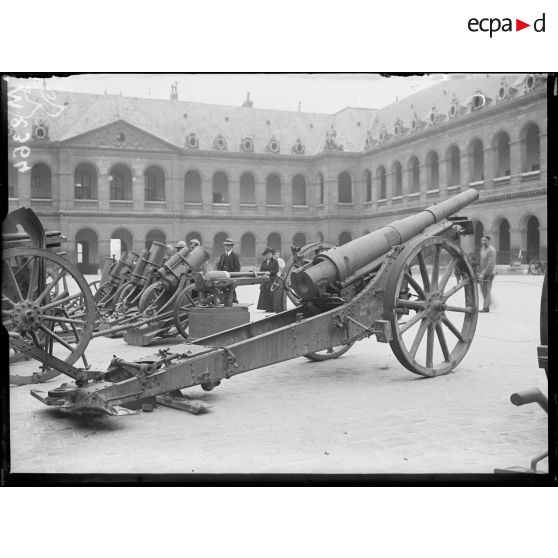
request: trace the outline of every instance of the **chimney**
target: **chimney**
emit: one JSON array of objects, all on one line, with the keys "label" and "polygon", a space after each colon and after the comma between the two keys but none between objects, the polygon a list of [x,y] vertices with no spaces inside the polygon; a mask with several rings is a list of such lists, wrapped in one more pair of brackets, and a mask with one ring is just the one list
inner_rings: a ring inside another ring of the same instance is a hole
[{"label": "chimney", "polygon": [[246,100],[243,102],[242,107],[246,107],[251,108],[253,107],[253,102],[254,101],[250,100],[250,92],[248,91],[247,93]]},{"label": "chimney", "polygon": [[170,99],[173,100],[178,100],[178,82],[173,82],[175,83],[171,84],[171,90]]}]

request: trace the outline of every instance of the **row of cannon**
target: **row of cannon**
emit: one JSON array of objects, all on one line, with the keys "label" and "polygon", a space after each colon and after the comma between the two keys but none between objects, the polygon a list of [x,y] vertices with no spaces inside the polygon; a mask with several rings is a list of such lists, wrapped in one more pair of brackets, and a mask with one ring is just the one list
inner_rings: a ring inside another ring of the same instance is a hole
[{"label": "row of cannon", "polygon": [[[41,370],[30,377],[9,376],[12,384],[36,383],[48,380],[58,373],[59,361],[72,365],[81,360],[85,369],[89,367],[85,351],[91,339],[102,336],[122,336],[128,342],[139,339],[144,346],[156,339],[181,335],[188,340],[188,316],[192,307],[232,306],[232,290],[238,286],[269,281],[268,274],[255,271],[231,273],[220,271],[204,271],[210,254],[200,246],[185,247],[170,255],[167,246],[156,241],[140,253],[126,252],[118,259],[106,258],[99,280],[89,284],[77,268],[64,257],[65,253],[58,249],[66,239],[57,231],[44,231],[40,221],[31,209],[21,208],[7,215],[3,227],[3,261],[2,302],[3,324],[9,335],[12,362],[28,355],[42,362]],[[301,249],[293,248],[294,259],[289,261],[285,270],[287,286],[290,281],[291,272],[317,253],[333,246],[326,243],[316,243]],[[288,287],[283,294],[298,304],[298,298]]]}]

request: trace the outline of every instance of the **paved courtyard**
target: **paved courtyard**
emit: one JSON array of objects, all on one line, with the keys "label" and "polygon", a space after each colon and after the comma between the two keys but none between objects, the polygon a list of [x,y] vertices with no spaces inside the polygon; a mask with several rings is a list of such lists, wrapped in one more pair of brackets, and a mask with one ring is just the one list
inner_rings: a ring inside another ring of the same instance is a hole
[{"label": "paved courtyard", "polygon": [[[360,341],[340,359],[317,363],[300,358],[243,374],[226,381],[209,393],[198,387],[185,391],[212,406],[207,414],[197,415],[159,406],[152,412],[120,417],[71,417],[43,405],[28,393],[35,385],[10,388],[11,446],[12,473],[337,473],[492,473],[495,467],[528,466],[532,457],[547,448],[547,416],[538,405],[515,407],[509,401],[512,392],[537,387],[547,394],[546,376],[537,363],[536,348],[539,343],[539,317],[542,277],[499,275],[494,280],[495,305],[491,314],[480,314],[476,335],[469,353],[452,374],[428,380],[412,374],[399,364],[388,345],[369,340]],[[152,347],[129,346],[121,339],[100,338],[93,340],[86,354],[94,368],[105,370],[113,354],[128,360],[149,354],[170,343]],[[23,361],[13,365],[12,373],[24,375],[38,370],[36,361]],[[257,286],[239,289],[240,302],[255,302]],[[49,390],[65,381],[62,375],[41,386]],[[251,306],[254,319],[264,317]],[[547,471],[547,458],[539,466]]]}]

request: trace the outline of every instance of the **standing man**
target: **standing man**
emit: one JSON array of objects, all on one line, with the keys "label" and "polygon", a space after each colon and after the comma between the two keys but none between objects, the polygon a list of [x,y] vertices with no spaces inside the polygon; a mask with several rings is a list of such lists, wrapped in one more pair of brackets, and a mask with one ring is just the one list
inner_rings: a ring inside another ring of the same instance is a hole
[{"label": "standing man", "polygon": [[[217,270],[231,272],[239,272],[241,268],[240,260],[238,255],[233,251],[234,241],[230,238],[226,238],[223,244],[225,249],[225,253],[220,256],[217,266]],[[236,290],[233,290],[233,303],[238,303],[236,294]]]},{"label": "standing man", "polygon": [[496,258],[496,250],[490,243],[490,238],[488,235],[484,235],[481,240],[482,247],[481,249],[479,269],[479,279],[481,283],[481,290],[483,297],[483,308],[478,312],[489,312],[489,310],[491,299],[491,291],[495,268]]}]

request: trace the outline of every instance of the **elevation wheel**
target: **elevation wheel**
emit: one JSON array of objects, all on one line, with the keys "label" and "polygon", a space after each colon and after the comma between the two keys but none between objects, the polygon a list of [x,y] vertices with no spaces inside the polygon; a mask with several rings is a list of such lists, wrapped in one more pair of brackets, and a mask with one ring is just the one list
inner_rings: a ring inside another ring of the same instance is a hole
[{"label": "elevation wheel", "polygon": [[169,291],[165,289],[163,283],[157,281],[146,288],[141,294],[138,305],[140,312],[150,314],[155,314],[164,308],[172,295]]},{"label": "elevation wheel", "polygon": [[466,255],[457,245],[442,237],[432,237],[409,243],[402,251],[389,270],[384,297],[384,318],[390,321],[393,335],[390,345],[398,361],[413,373],[428,377],[443,375],[452,371],[465,356],[472,342],[478,318],[478,297],[476,281],[472,267]]}]

